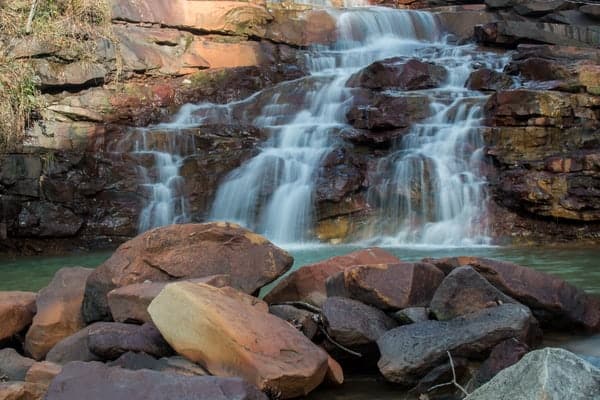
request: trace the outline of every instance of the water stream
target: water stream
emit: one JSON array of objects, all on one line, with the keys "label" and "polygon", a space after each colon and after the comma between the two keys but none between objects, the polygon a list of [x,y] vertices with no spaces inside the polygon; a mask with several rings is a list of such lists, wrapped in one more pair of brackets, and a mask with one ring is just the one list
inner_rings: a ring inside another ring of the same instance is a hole
[{"label": "water stream", "polygon": [[[480,93],[466,90],[463,85],[475,67],[501,68],[505,60],[496,55],[475,50],[473,45],[456,46],[447,43],[433,13],[373,7],[329,11],[337,20],[339,39],[334,45],[313,47],[308,60],[310,75],[295,81],[284,83],[242,101],[224,105],[206,104],[184,106],[170,123],[160,127],[175,132],[182,128],[213,122],[228,123],[250,123],[269,132],[271,137],[262,145],[259,154],[228,175],[219,188],[210,213],[210,219],[233,221],[262,234],[281,246],[314,242],[316,175],[324,158],[334,149],[342,146],[342,141],[335,133],[348,126],[346,116],[352,97],[352,89],[346,86],[349,77],[372,62],[392,57],[416,58],[437,63],[447,69],[448,77],[442,88],[418,91],[430,100],[422,106],[429,109],[431,117],[414,126],[390,154],[379,162],[377,177],[368,195],[368,202],[378,212],[371,226],[353,239],[392,245],[422,244],[435,245],[479,245],[488,243],[485,215],[485,182],[478,172],[482,143],[477,129],[480,125],[481,107],[487,98]],[[140,230],[187,220],[184,201],[177,195],[178,167],[181,163],[180,153],[155,152],[157,176],[154,181],[145,178],[153,194],[141,217]],[[246,110],[264,103],[257,118]],[[401,91],[390,95],[408,95]],[[153,151],[144,146],[141,151]]]}]

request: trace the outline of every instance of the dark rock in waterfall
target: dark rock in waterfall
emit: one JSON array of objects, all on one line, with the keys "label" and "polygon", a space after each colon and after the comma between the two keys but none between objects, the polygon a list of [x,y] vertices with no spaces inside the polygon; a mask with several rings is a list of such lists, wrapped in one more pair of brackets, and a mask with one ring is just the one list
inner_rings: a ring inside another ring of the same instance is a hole
[{"label": "dark rock in waterfall", "polygon": [[414,59],[407,60],[403,58],[396,57],[374,62],[362,70],[351,76],[347,83],[348,87],[360,87],[377,90],[395,89],[406,90],[416,90],[433,88],[441,86],[446,79],[447,75],[447,71],[444,67]]},{"label": "dark rock in waterfall", "polygon": [[509,75],[486,68],[481,68],[472,72],[465,85],[469,89],[483,91],[497,91],[511,88],[514,84],[513,80]]},{"label": "dark rock in waterfall", "polygon": [[396,95],[381,93],[368,93],[365,95],[358,95],[353,98],[353,102],[346,114],[347,120],[354,128],[372,130],[377,131],[381,130],[390,131],[408,127],[413,123],[429,116],[429,104],[430,100],[428,96],[415,94],[397,96]]}]

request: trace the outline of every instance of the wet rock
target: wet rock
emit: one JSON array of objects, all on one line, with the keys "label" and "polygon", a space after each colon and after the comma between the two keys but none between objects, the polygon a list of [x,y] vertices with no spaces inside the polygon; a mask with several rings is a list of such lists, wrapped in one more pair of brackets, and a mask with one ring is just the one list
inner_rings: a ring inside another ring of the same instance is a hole
[{"label": "wet rock", "polygon": [[20,355],[13,348],[8,348],[0,350],[0,376],[2,376],[9,380],[20,381],[26,380],[25,379],[27,372],[35,363],[34,359],[27,358]]},{"label": "wet rock", "polygon": [[386,332],[396,327],[396,322],[381,311],[373,307],[364,304],[358,301],[346,298],[338,297],[329,297],[323,305],[322,314],[326,328],[328,333],[334,340],[343,345],[351,348],[374,343]]},{"label": "wet rock", "polygon": [[18,225],[17,232],[18,236],[33,236],[47,238],[74,236],[81,228],[83,223],[82,219],[70,210],[63,206],[48,202],[42,201],[24,203],[20,212],[17,218]]},{"label": "wet rock", "polygon": [[518,303],[493,286],[472,268],[467,266],[458,268],[452,271],[442,282],[436,291],[431,302],[430,308],[438,320],[447,320],[501,304],[508,303]]},{"label": "wet rock", "polygon": [[398,311],[393,314],[393,318],[397,321],[399,325],[403,325],[422,322],[429,320],[429,309],[425,307],[409,307]]},{"label": "wet rock", "polygon": [[63,339],[77,332],[85,326],[81,313],[81,308],[86,280],[94,270],[87,268],[77,267],[73,268],[63,268],[57,271],[49,285],[40,291],[36,300],[37,311],[32,324],[26,335],[25,346],[26,352],[38,360],[43,359],[51,348]]},{"label": "wet rock", "polygon": [[241,376],[262,389],[281,394],[283,399],[307,394],[322,382],[327,370],[327,354],[288,323],[268,313],[266,309],[249,304],[251,297],[240,292],[226,291],[206,285],[180,282],[168,285],[150,305],[149,312],[154,322],[164,337],[179,354],[206,367],[210,373],[221,376]]},{"label": "wet rock", "polygon": [[218,274],[230,274],[231,285],[250,294],[285,273],[293,263],[292,257],[260,236],[233,224],[225,223],[175,225],[154,229],[143,234],[120,246],[110,259],[97,268],[89,278],[86,287],[83,308],[84,317],[87,322],[111,319],[106,293],[116,288],[149,280],[155,282],[197,278]]},{"label": "wet rock", "polygon": [[44,361],[33,364],[26,374],[25,381],[31,383],[38,384],[47,388],[50,384],[54,377],[58,375],[62,370],[62,366],[48,361]]},{"label": "wet rock", "polygon": [[0,292],[0,320],[2,323],[0,326],[0,341],[7,339],[20,332],[26,327],[31,324],[36,311],[36,300],[37,294],[32,292],[9,291],[11,292]]},{"label": "wet rock", "polygon": [[89,330],[88,337],[88,344],[90,351],[105,360],[113,360],[127,352],[142,352],[157,357],[163,357],[172,355],[173,351],[163,338],[160,333],[153,324],[147,323],[141,326],[129,324],[107,322],[96,324]]},{"label": "wet rock", "polygon": [[500,306],[484,310],[448,321],[429,321],[402,326],[387,332],[377,341],[381,354],[378,365],[381,372],[387,380],[408,385],[414,384],[432,369],[447,360],[447,351],[454,357],[480,358],[489,352],[495,345],[509,338],[516,337],[526,340],[528,336],[532,320],[531,312],[524,306],[512,304],[506,304]]},{"label": "wet rock", "polygon": [[484,361],[475,375],[473,380],[476,387],[480,386],[489,381],[501,371],[515,364],[526,354],[530,351],[530,347],[514,338],[511,338],[504,341],[495,346],[492,350],[489,357]]},{"label": "wet rock", "polygon": [[[367,97],[358,96],[353,99],[353,103],[346,114],[349,124],[358,129],[363,129],[379,131],[390,130],[395,131],[403,128],[407,128],[413,123],[429,116],[429,109],[428,105],[430,100],[427,96],[417,95],[408,95],[398,96],[390,94],[381,93],[377,93]],[[393,135],[399,134],[394,131]]]},{"label": "wet rock", "polygon": [[202,367],[180,356],[166,357],[157,359],[145,353],[127,352],[114,361],[107,363],[108,366],[115,366],[131,370],[136,370],[147,369],[162,372],[169,372],[189,376],[203,376],[208,374]]},{"label": "wet rock", "polygon": [[502,371],[489,382],[470,394],[466,399],[473,400],[526,399],[542,398],[555,399],[569,398],[575,400],[591,399],[600,396],[600,370],[571,353],[561,349],[547,348],[527,353],[520,362]]},{"label": "wet rock", "polygon": [[360,250],[341,256],[337,256],[320,262],[302,267],[292,272],[280,281],[264,298],[269,304],[288,301],[304,301],[319,306],[324,302],[327,297],[327,292],[325,282],[329,277],[347,268],[358,265],[386,263],[394,263],[399,262],[398,258],[384,250],[379,248],[369,248]]},{"label": "wet rock", "polygon": [[503,73],[486,68],[478,69],[472,72],[465,85],[468,89],[482,91],[496,91],[508,89],[514,85],[514,83],[511,77]]},{"label": "wet rock", "polygon": [[326,281],[327,292],[328,296],[339,296],[351,298],[384,310],[395,310],[415,306],[428,306],[435,291],[444,278],[444,273],[431,264],[423,263],[400,263],[392,264],[363,265],[347,268],[333,276]]},{"label": "wet rock", "polygon": [[348,87],[360,87],[377,90],[397,89],[406,90],[414,90],[434,88],[441,86],[446,79],[447,75],[447,71],[444,67],[414,59],[407,60],[403,58],[396,57],[374,62],[362,70],[352,75],[347,83]]},{"label": "wet rock", "polygon": [[[144,282],[137,284],[129,285],[118,288],[108,292],[107,297],[112,317],[117,322],[142,323],[152,321],[146,309],[152,301],[169,282]],[[217,287],[230,286],[230,280],[229,275],[215,275],[206,277],[188,280],[194,283],[205,283]]]},{"label": "wet rock", "polygon": [[40,400],[44,398],[45,390],[45,386],[26,382],[0,382],[0,399],[5,400]]},{"label": "wet rock", "polygon": [[316,314],[290,305],[271,305],[268,312],[290,323],[304,334],[308,338],[312,340],[318,330],[318,326],[315,320]]},{"label": "wet rock", "polygon": [[58,342],[48,353],[45,360],[62,365],[66,364],[73,361],[81,361],[85,362],[92,361],[100,361],[100,357],[91,352],[89,348],[89,331],[103,323],[94,323],[67,337]]},{"label": "wet rock", "polygon": [[600,322],[600,298],[590,295],[559,278],[536,270],[508,262],[474,257],[458,257],[453,258],[434,260],[426,260],[447,271],[465,265],[470,266],[494,286],[521,303],[531,308],[532,312],[542,324],[573,328],[573,324],[593,330],[598,330]]},{"label": "wet rock", "polygon": [[176,398],[190,398],[192,392],[194,399],[203,400],[267,400],[266,396],[253,386],[238,378],[226,378],[203,376],[187,376],[146,370],[132,371],[116,367],[110,367],[98,362],[85,363],[79,362],[75,362],[67,364],[50,385],[45,400],[79,400],[84,398],[88,400],[103,400],[109,398],[115,400],[164,400]]}]

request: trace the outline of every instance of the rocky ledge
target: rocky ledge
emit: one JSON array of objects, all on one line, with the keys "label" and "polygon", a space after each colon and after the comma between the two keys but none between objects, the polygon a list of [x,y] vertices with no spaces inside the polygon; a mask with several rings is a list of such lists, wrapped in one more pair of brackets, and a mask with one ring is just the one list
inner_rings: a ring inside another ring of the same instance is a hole
[{"label": "rocky ledge", "polygon": [[[600,300],[551,275],[506,262],[472,257],[459,257],[407,263],[378,248],[363,249],[288,272],[294,259],[264,238],[230,223],[176,225],[154,229],[120,246],[111,258],[94,270],[64,267],[40,293],[1,292],[0,318],[5,322],[0,331],[0,399],[147,399],[191,398],[198,399],[283,399],[304,396],[321,385],[344,385],[344,371],[380,374],[401,392],[410,390],[428,398],[467,399],[515,398],[586,399],[600,396],[600,370],[573,353],[558,349],[534,350],[547,330],[570,333],[600,333]],[[258,289],[286,274],[263,300],[255,296]]]}]

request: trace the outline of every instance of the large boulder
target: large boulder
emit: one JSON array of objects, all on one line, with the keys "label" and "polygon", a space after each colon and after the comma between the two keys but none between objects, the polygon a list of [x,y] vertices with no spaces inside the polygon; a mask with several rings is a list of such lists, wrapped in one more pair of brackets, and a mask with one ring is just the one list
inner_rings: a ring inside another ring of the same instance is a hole
[{"label": "large boulder", "polygon": [[444,273],[430,263],[399,263],[395,264],[362,265],[348,268],[326,280],[327,296],[335,296],[348,297],[385,310],[396,310],[414,306],[428,306],[437,288],[444,278]]},{"label": "large boulder", "polygon": [[475,257],[457,257],[444,259],[426,259],[440,268],[448,272],[455,268],[466,265],[470,266],[501,291],[530,308],[542,325],[565,326],[572,328],[573,324],[595,331],[600,331],[600,297],[585,293],[585,292],[557,277],[549,274],[509,262]]},{"label": "large boulder", "polygon": [[133,371],[117,367],[110,367],[98,362],[85,363],[81,362],[73,362],[66,365],[58,376],[52,382],[44,399],[49,400],[103,400],[107,399],[116,400],[158,400],[181,399],[208,400],[267,400],[266,396],[257,389],[239,378],[224,378],[205,376],[189,376],[146,370]]},{"label": "large boulder", "polygon": [[[169,282],[144,282],[125,286],[112,290],[107,294],[108,302],[113,319],[118,322],[133,322],[142,323],[152,321],[146,309],[152,301]],[[230,279],[229,275],[215,275],[202,278],[188,280],[194,283],[205,283],[217,287],[230,286]]]},{"label": "large boulder", "polygon": [[178,282],[168,285],[149,306],[149,312],[154,322],[164,337],[178,353],[204,366],[212,374],[219,376],[240,376],[264,390],[280,394],[284,399],[307,394],[322,382],[328,369],[327,354],[288,323],[268,313],[259,301],[243,293],[213,287],[208,285]]},{"label": "large boulder", "polygon": [[466,397],[465,400],[500,400],[509,399],[518,400],[541,399],[557,399],[584,400],[600,398],[600,370],[572,353],[565,350],[553,348],[547,348],[528,353],[516,364],[502,371],[490,381]]},{"label": "large boulder", "polygon": [[24,380],[28,370],[35,364],[35,360],[22,356],[15,350],[11,348],[8,348],[0,350],[0,376],[4,377],[4,379],[19,381],[20,380]]},{"label": "large boulder", "polygon": [[112,319],[107,299],[107,293],[116,288],[143,282],[147,280],[154,282],[199,278],[219,274],[230,274],[231,285],[247,293],[252,293],[285,273],[292,265],[293,259],[288,253],[272,244],[263,237],[253,233],[237,225],[228,223],[207,223],[174,225],[153,229],[121,245],[109,259],[95,270],[88,280],[83,305],[83,314],[86,322]]},{"label": "large boulder", "polygon": [[81,313],[81,309],[86,281],[93,270],[88,268],[74,267],[76,268],[63,268],[57,271],[49,285],[40,291],[36,301],[37,307],[37,313],[30,328],[27,333],[25,343],[25,350],[34,358],[38,360],[43,359],[51,348],[63,339],[77,332],[85,326]]},{"label": "large boulder", "polygon": [[381,372],[387,380],[408,385],[416,384],[418,380],[433,368],[447,360],[449,351],[453,357],[482,358],[497,344],[507,339],[515,337],[527,342],[532,328],[532,314],[525,306],[513,304],[507,304],[487,309],[448,321],[429,321],[401,326],[387,332],[377,340],[381,355],[378,365]]},{"label": "large boulder", "polygon": [[397,257],[382,249],[374,247],[355,251],[345,255],[333,257],[320,262],[302,267],[292,272],[280,281],[264,298],[269,304],[288,301],[304,301],[319,306],[324,302],[327,296],[325,281],[331,276],[349,267],[359,265],[373,264],[396,263],[400,261]]},{"label": "large boulder", "polygon": [[493,307],[505,303],[517,303],[516,301],[494,287],[480,275],[471,267],[465,266],[453,270],[443,281],[436,291],[431,302],[430,308],[438,320],[447,320],[486,308]]},{"label": "large boulder", "polygon": [[20,332],[26,327],[31,324],[36,311],[36,300],[37,294],[32,292],[9,291],[11,292],[0,292],[0,320],[2,323],[0,326],[0,341],[7,339]]},{"label": "large boulder", "polygon": [[89,348],[89,331],[103,323],[99,322],[90,325],[71,335],[63,339],[54,346],[46,355],[46,361],[48,361],[62,365],[66,364],[73,361],[81,361],[85,362],[92,361],[100,361],[100,357],[91,352]]},{"label": "large boulder", "polygon": [[444,67],[414,59],[407,60],[403,58],[396,57],[378,61],[373,63],[351,76],[346,85],[350,87],[360,87],[378,90],[392,89],[411,90],[425,89],[438,87],[446,80],[447,72]]},{"label": "large boulder", "polygon": [[172,350],[162,337],[159,331],[151,323],[147,323],[141,326],[129,324],[104,322],[105,323],[99,323],[89,330],[88,339],[88,344],[90,351],[105,360],[113,360],[128,352],[142,352],[157,357],[162,357],[172,355]]}]

